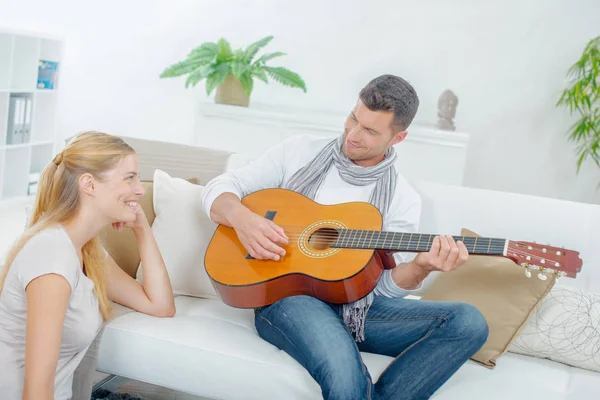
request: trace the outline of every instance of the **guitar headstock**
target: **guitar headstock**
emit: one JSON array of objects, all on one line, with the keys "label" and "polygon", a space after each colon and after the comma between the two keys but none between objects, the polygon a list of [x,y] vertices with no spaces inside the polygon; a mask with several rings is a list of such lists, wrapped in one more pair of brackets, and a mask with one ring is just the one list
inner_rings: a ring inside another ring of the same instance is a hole
[{"label": "guitar headstock", "polygon": [[530,242],[524,241],[510,241],[509,239],[507,249],[507,257],[511,259],[517,264],[526,268],[525,274],[530,278],[532,269],[540,271],[538,277],[544,280],[547,278],[545,273],[553,273],[559,277],[563,275],[574,279],[581,270],[583,262],[579,256],[579,252],[568,249]]}]

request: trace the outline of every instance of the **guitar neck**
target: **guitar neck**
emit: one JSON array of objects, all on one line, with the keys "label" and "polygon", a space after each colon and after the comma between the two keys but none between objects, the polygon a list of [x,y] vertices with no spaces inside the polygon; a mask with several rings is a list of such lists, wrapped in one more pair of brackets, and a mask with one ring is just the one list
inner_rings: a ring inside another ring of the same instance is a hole
[{"label": "guitar neck", "polygon": [[[337,240],[333,243],[331,247],[354,249],[373,249],[404,252],[426,252],[430,250],[434,239],[437,235],[429,234],[410,233],[366,230],[344,229],[338,229],[339,235]],[[470,254],[483,255],[504,255],[507,243],[507,239],[463,236],[453,236],[455,241],[462,241]]]}]

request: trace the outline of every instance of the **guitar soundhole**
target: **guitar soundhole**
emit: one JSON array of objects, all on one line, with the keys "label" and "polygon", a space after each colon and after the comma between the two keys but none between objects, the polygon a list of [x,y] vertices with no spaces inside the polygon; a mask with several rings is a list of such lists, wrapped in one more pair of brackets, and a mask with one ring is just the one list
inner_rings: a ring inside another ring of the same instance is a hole
[{"label": "guitar soundhole", "polygon": [[339,234],[337,230],[332,228],[320,228],[311,234],[308,240],[309,245],[315,250],[325,250],[329,248],[338,238]]}]

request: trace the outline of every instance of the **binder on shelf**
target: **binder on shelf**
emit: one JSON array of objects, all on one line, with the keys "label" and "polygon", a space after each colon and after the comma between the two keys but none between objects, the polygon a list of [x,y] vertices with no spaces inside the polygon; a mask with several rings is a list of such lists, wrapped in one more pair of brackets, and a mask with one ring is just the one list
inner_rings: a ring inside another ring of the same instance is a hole
[{"label": "binder on shelf", "polygon": [[43,60],[39,60],[38,68],[37,89],[54,89],[56,88],[58,72],[59,63],[54,61]]},{"label": "binder on shelf", "polygon": [[18,144],[29,143],[31,136],[31,121],[33,102],[32,94],[11,94],[9,101],[9,107],[7,128],[6,143],[8,145],[14,145]]},{"label": "binder on shelf", "polygon": [[24,118],[23,122],[22,135],[22,143],[29,143],[31,138],[31,126],[32,106],[33,100],[31,96],[29,96],[24,98],[25,102]]}]

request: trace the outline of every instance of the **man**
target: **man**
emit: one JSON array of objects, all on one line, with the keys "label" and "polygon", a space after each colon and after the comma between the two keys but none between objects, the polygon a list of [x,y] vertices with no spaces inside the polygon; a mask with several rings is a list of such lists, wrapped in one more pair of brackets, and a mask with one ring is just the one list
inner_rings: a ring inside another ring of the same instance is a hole
[{"label": "man", "polygon": [[[488,333],[487,324],[479,311],[468,304],[418,301],[402,298],[419,289],[424,279],[433,271],[452,271],[466,261],[468,253],[463,243],[457,243],[449,236],[437,236],[429,252],[417,254],[411,261],[405,254],[396,254],[397,268],[384,271],[373,293],[355,303],[342,305],[328,304],[310,296],[292,296],[255,311],[256,328],[262,338],[288,353],[304,366],[321,387],[324,399],[422,399],[430,397],[457,369],[485,343]],[[415,232],[418,228],[421,207],[419,195],[395,169],[396,154],[393,146],[404,140],[409,126],[417,111],[419,100],[413,87],[401,78],[385,74],[373,80],[362,89],[355,107],[346,119],[344,133],[335,139],[295,136],[273,147],[251,164],[216,178],[207,185],[203,197],[205,210],[214,222],[234,228],[247,251],[255,258],[278,260],[284,256],[288,238],[282,228],[243,206],[239,198],[260,189],[278,187],[294,190],[322,204],[332,204],[353,201],[368,201],[377,206],[384,216],[384,230]],[[358,351],[387,355],[395,358],[374,385]]]}]

